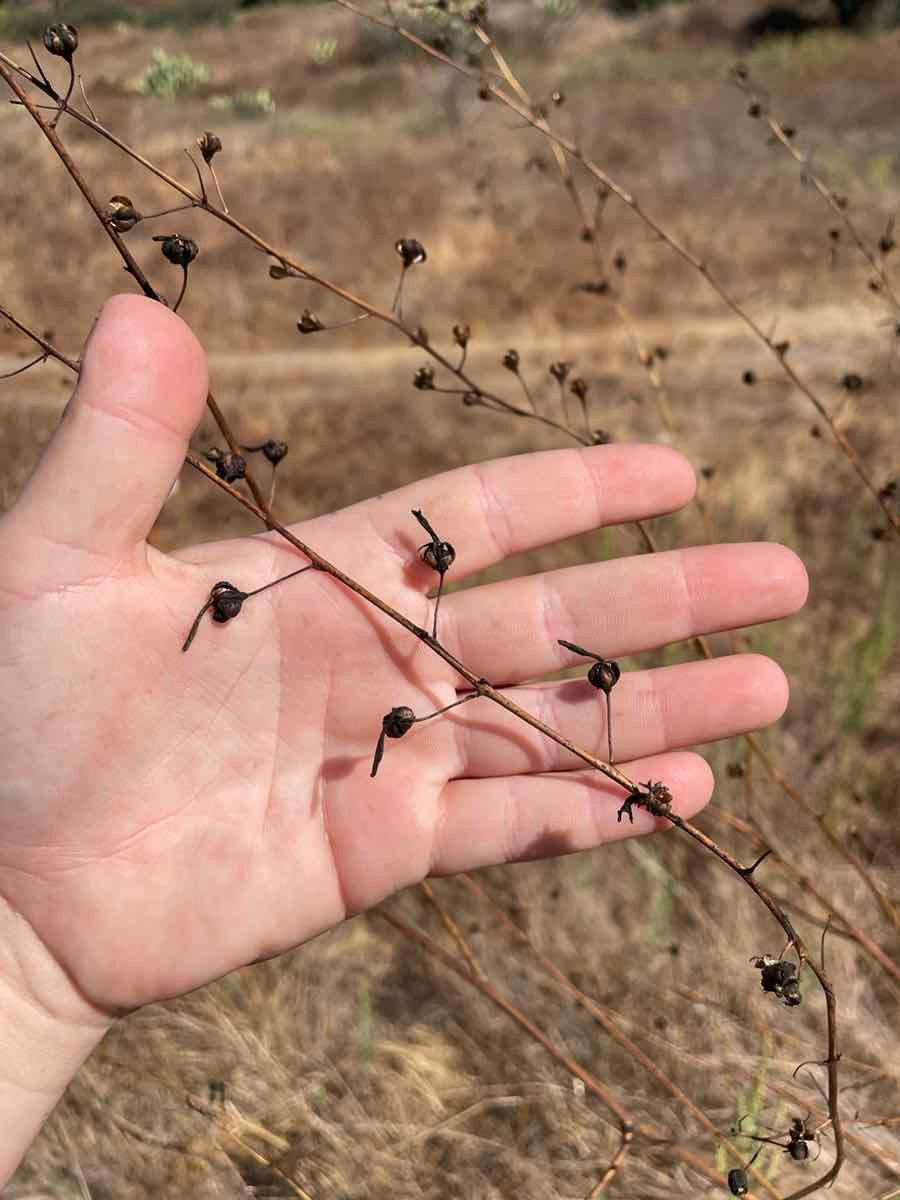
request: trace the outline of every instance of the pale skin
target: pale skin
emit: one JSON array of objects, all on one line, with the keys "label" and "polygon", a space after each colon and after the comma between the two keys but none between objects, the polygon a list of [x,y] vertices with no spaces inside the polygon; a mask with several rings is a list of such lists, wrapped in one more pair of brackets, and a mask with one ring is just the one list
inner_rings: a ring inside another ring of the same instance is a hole
[{"label": "pale skin", "polygon": [[[377,778],[368,778],[382,715],[398,704],[425,715],[461,695],[465,683],[424,645],[328,577],[311,571],[254,599],[226,626],[204,619],[189,653],[180,646],[212,583],[225,578],[246,592],[303,564],[300,556],[272,533],[162,554],[145,543],[204,410],[205,355],[182,319],[143,297],[119,296],[106,305],[94,329],[70,408],[18,503],[0,521],[0,1128],[0,1184],[10,1176],[73,1074],[116,1018],[142,1005],[189,991],[255,960],[279,954],[426,876],[589,847],[666,827],[639,809],[632,825],[615,819],[623,790],[484,698],[389,741]],[[804,604],[808,581],[797,556],[776,544],[706,546],[582,566],[451,594],[443,599],[438,636],[464,663],[590,751],[605,754],[604,706],[586,682],[530,683],[577,661],[555,643],[559,636],[615,658],[699,634],[782,618]],[[591,529],[670,512],[689,502],[695,484],[689,463],[670,448],[647,445],[616,445],[529,455],[462,468],[294,528],[297,535],[419,624],[430,626],[432,572],[415,558],[422,536],[409,510],[420,507],[458,551],[450,578],[457,580],[515,553]],[[685,748],[770,724],[785,710],[788,686],[778,665],[759,655],[743,655],[649,671],[626,671],[614,693],[617,762],[632,779],[665,781],[678,812],[689,818],[706,804],[714,784],[705,759]]]}]

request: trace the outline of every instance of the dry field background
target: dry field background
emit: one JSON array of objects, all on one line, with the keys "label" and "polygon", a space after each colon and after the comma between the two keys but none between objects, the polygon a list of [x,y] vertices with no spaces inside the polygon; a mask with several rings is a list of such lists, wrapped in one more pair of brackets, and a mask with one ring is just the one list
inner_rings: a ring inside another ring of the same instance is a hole
[{"label": "dry field background", "polygon": [[[259,7],[230,23],[190,29],[84,28],[78,62],[99,117],[153,160],[190,183],[182,148],[206,128],[222,137],[219,177],[238,217],[334,280],[387,307],[397,280],[396,238],[419,237],[430,256],[410,277],[404,314],[447,347],[453,322],[469,321],[474,376],[516,398],[500,356],[516,346],[530,382],[551,402],[547,363],[571,358],[591,385],[593,423],[615,437],[673,441],[710,475],[700,483],[717,540],[784,540],[805,559],[813,585],[808,610],[790,622],[752,629],[739,643],[780,659],[793,682],[791,709],[762,743],[889,895],[899,895],[896,743],[900,697],[897,553],[878,510],[828,436],[811,436],[816,416],[709,288],[613,201],[600,225],[603,255],[624,251],[628,266],[616,283],[646,343],[662,346],[675,434],[663,431],[651,387],[607,300],[573,289],[597,273],[542,137],[475,95],[473,86],[335,8]],[[86,1066],[5,1194],[13,1200],[84,1196],[76,1162],[94,1198],[296,1196],[263,1155],[318,1200],[587,1197],[618,1142],[607,1114],[501,1012],[372,917],[361,917],[285,958],[248,968],[182,1000],[146,1009],[121,1023]],[[752,3],[678,5],[625,23],[585,3],[496,2],[494,32],[534,96],[567,95],[553,119],[711,265],[760,322],[791,342],[791,361],[835,410],[879,486],[898,472],[899,331],[847,238],[831,241],[835,219],[729,83],[734,27]],[[749,956],[781,948],[775,926],[713,860],[673,833],[554,861],[497,868],[481,877],[545,953],[578,981],[723,1130],[748,1111],[778,1130],[823,1101],[796,1063],[822,1053],[823,1008],[818,997],[789,1012],[761,993]],[[375,321],[303,339],[294,324],[306,305],[330,322],[350,313],[302,281],[272,282],[265,257],[200,213],[158,223],[197,237],[201,250],[182,311],[210,351],[213,390],[245,441],[271,436],[289,441],[276,507],[283,520],[301,519],[463,463],[565,443],[549,431],[410,387],[423,356]],[[871,243],[900,203],[900,33],[859,37],[823,31],[802,41],[768,42],[743,59]],[[0,302],[76,353],[103,298],[127,284],[105,238],[19,109],[0,107],[5,248],[0,257]],[[508,938],[496,913],[450,879],[434,884],[496,985],[669,1140],[639,1142],[609,1193],[618,1199],[728,1194],[677,1157],[685,1149],[716,1165],[714,1141]],[[844,1200],[900,1196],[898,983],[837,928],[827,950],[840,1004],[849,1161],[831,1195]],[[779,850],[896,961],[900,940],[858,875],[733,740],[707,750],[719,787],[700,825],[746,860],[753,853],[720,813],[754,820]],[[69,383],[49,364],[0,386],[1,506],[13,501],[59,417]],[[257,531],[252,522],[199,479],[185,478],[154,531],[160,547]],[[146,212],[171,202],[164,188],[71,122],[64,135],[99,194],[127,193]],[[133,86],[157,46],[209,65],[210,80],[176,101],[142,96]],[[628,529],[595,533],[506,564],[506,574],[640,551]],[[824,908],[773,862],[764,879],[816,944]],[[242,1145],[185,1102],[218,1078],[242,1118]],[[652,524],[661,547],[707,540],[696,508]],[[268,87],[276,111],[245,120],[216,106],[215,97]],[[812,1176],[773,1149],[756,1161],[785,1196]],[[178,280],[139,225],[128,244],[175,296]],[[414,891],[388,905],[442,938],[435,915]],[[0,327],[0,369],[10,369],[28,347]],[[685,644],[622,663],[626,668],[693,657]],[[847,371],[861,375],[863,388],[849,396],[839,383]],[[198,449],[214,441],[212,426],[198,431]]]}]

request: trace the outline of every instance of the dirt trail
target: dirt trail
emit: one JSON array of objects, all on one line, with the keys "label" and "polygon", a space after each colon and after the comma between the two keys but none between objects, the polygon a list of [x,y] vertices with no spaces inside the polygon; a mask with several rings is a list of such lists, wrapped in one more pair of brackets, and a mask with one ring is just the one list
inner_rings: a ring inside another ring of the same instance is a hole
[{"label": "dirt trail", "polygon": [[[777,326],[778,335],[791,341],[791,361],[799,369],[817,373],[841,371],[870,363],[874,354],[889,362],[893,338],[889,321],[871,304],[845,303],[783,312]],[[213,351],[209,355],[212,374],[221,379],[233,374],[261,380],[288,376],[298,384],[326,375],[373,376],[407,368],[419,350],[404,344],[398,336],[385,332],[385,343],[374,347],[342,347],[337,332],[329,339],[305,339],[295,350]],[[693,375],[699,369],[733,377],[737,360],[752,366],[766,365],[765,353],[742,322],[731,314],[715,314],[636,321],[638,336],[649,346],[664,344],[674,351],[676,365]],[[576,360],[585,372],[606,368],[622,371],[641,370],[624,329],[608,322],[595,329],[537,335],[530,328],[505,329],[501,338],[473,336],[470,358],[473,374],[483,370],[482,364],[497,364],[507,348],[517,345],[525,360],[549,361],[563,356]],[[0,372],[12,370],[23,363],[22,356],[0,355]],[[450,357],[457,355],[443,338],[435,344]],[[767,332],[771,322],[761,319]]]}]

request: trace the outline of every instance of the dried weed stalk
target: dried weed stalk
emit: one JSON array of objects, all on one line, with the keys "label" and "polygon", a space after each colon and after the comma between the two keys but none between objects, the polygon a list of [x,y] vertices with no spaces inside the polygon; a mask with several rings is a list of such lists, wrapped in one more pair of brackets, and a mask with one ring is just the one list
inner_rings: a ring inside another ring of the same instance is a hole
[{"label": "dried weed stalk", "polygon": [[[211,393],[207,402],[228,449],[210,448],[204,460],[189,452],[185,461],[302,554],[307,564],[262,587],[245,591],[225,580],[213,586],[181,648],[188,650],[207,611],[218,623],[235,619],[248,599],[309,569],[328,574],[438,654],[472,689],[451,706],[420,716],[402,704],[383,717],[371,773],[378,771],[387,738],[402,738],[415,725],[479,697],[499,705],[623,787],[625,795],[617,816],[631,820],[635,805],[671,823],[730,868],[754,893],[783,929],[787,942],[777,955],[761,954],[754,959],[762,988],[788,1007],[801,1002],[801,971],[808,968],[822,989],[826,1010],[827,1116],[815,1126],[796,1116],[783,1134],[759,1140],[779,1145],[795,1161],[805,1161],[820,1129],[828,1126],[834,1139],[834,1162],[822,1176],[790,1194],[793,1200],[824,1188],[838,1176],[844,1158],[835,995],[824,964],[811,954],[778,901],[754,876],[758,866],[776,850],[749,827],[745,830],[763,852],[748,866],[675,812],[665,783],[636,783],[613,764],[612,691],[619,677],[619,665],[560,638],[560,645],[593,661],[587,679],[606,696],[608,761],[604,761],[539,720],[450,653],[438,638],[438,614],[445,578],[456,554],[420,510],[412,513],[430,539],[419,550],[420,559],[439,575],[431,632],[417,625],[287,530],[272,514],[275,469],[288,452],[285,444],[272,438],[252,447],[240,444]],[[56,91],[35,57],[37,75],[0,53],[0,74],[55,151],[144,295],[165,303],[122,239],[145,221],[185,209],[199,209],[232,228],[269,258],[272,279],[300,278],[317,284],[347,302],[356,314],[340,325],[372,317],[397,330],[459,385],[439,386],[431,363],[418,367],[413,382],[417,389],[461,396],[462,403],[542,423],[586,446],[609,439],[592,425],[587,384],[560,360],[548,368],[559,389],[558,415],[541,408],[524,375],[518,350],[508,350],[502,363],[517,379],[524,405],[480,386],[467,368],[471,331],[465,324],[453,327],[453,342],[461,354],[456,362],[435,347],[424,329],[413,329],[403,321],[402,300],[407,273],[427,260],[426,249],[413,237],[396,242],[402,270],[390,310],[384,310],[314,272],[229,213],[212,160],[222,147],[217,134],[206,131],[194,140],[215,187],[218,204],[211,202],[200,165],[187,150],[199,184],[195,191],[150,162],[96,119],[73,105],[75,40],[65,34],[66,26],[47,27],[45,49],[65,59],[71,72],[65,94]],[[458,63],[393,20],[373,17],[348,0],[337,3],[391,30],[474,82],[482,98],[498,100],[549,139],[561,179],[580,221],[582,242],[591,247],[597,274],[578,288],[605,298],[614,308],[651,383],[661,420],[670,432],[675,428],[662,374],[668,349],[644,346],[635,323],[607,276],[597,245],[599,220],[611,194],[631,209],[666,246],[696,270],[769,351],[790,382],[813,404],[837,444],[898,534],[900,523],[884,489],[878,489],[833,416],[788,361],[789,346],[773,341],[700,259],[644,210],[636,199],[573,144],[552,130],[544,107],[534,104],[486,28],[483,4],[467,14],[472,31],[492,57],[497,74],[490,76]],[[616,1177],[637,1133],[650,1144],[666,1140],[659,1130],[638,1125],[606,1086],[566,1053],[488,981],[458,924],[426,883],[422,888],[460,952],[456,956],[384,909],[380,914],[401,933],[474,985],[582,1082],[617,1117],[621,1144],[590,1196],[602,1195]],[[91,129],[180,194],[188,202],[162,213],[142,215],[128,197],[115,195],[104,206],[92,191],[56,130],[64,114]],[[630,1055],[693,1114],[715,1139],[726,1144],[737,1162],[727,1177],[733,1194],[745,1194],[747,1173],[772,1197],[780,1194],[744,1155],[617,1025],[610,1016],[537,949],[525,933],[499,909],[506,926],[560,988],[571,994]],[[868,249],[836,197],[793,144],[788,129],[773,118],[744,71],[734,77],[750,97],[751,116],[765,115],[772,133],[802,167],[806,177],[835,211],[876,274],[878,289],[896,309],[897,303],[882,261],[893,245],[889,230],[881,240],[881,261]],[[186,294],[189,268],[200,252],[196,242],[176,232],[155,235],[165,258],[183,272],[175,309]],[[35,343],[41,353],[14,374],[54,358],[77,374],[79,364],[2,307],[0,314]],[[868,936],[827,903],[839,926],[898,979],[900,970]],[[273,486],[266,500],[241,451],[263,454],[273,467]],[[789,785],[752,736],[747,741],[768,772],[796,802],[811,810],[804,796]],[[597,190],[592,214],[577,187],[569,159],[590,176]],[[896,927],[898,913],[857,860],[856,867]],[[716,1180],[721,1178],[693,1153],[669,1146],[669,1152]],[[321,333],[328,327],[307,309],[297,324],[301,334]],[[23,79],[50,102],[38,105],[20,83]],[[491,899],[474,880],[464,877],[464,884],[482,899]],[[612,261],[613,271],[625,272],[627,260],[619,251]],[[577,401],[578,423],[571,421],[568,396]],[[297,1182],[284,1178],[296,1195],[306,1195]],[[656,549],[648,532],[640,527],[648,550]],[[695,639],[707,658],[711,653],[704,639]],[[251,496],[234,486],[244,479]]]}]

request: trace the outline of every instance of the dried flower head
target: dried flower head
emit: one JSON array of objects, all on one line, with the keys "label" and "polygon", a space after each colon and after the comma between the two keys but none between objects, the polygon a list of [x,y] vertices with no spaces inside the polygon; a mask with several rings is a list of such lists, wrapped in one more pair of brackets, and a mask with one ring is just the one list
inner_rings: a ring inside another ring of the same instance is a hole
[{"label": "dried flower head", "polygon": [[246,475],[246,461],[242,455],[230,452],[224,452],[214,446],[205,453],[205,458],[215,466],[217,475],[228,483],[232,483]]},{"label": "dried flower head", "polygon": [[186,269],[189,264],[195,260],[199,252],[198,244],[192,239],[180,234],[170,234],[168,235],[155,235],[152,240],[160,242],[163,256],[171,263]]},{"label": "dried flower head", "polygon": [[71,61],[78,47],[79,39],[77,28],[71,24],[61,23],[53,23],[44,28],[42,37],[43,43],[46,49],[50,54],[64,58],[67,62]]},{"label": "dried flower head", "polygon": [[129,197],[122,195],[113,195],[103,210],[104,219],[119,233],[127,232],[142,219],[141,214],[137,211]]},{"label": "dried flower head", "polygon": [[423,263],[428,259],[425,249],[417,239],[411,238],[401,238],[395,244],[395,249],[403,262],[404,269],[407,269],[413,265]]},{"label": "dried flower head", "polygon": [[419,390],[434,390],[434,371],[432,367],[428,365],[423,365],[416,369],[413,379],[413,386]]},{"label": "dried flower head", "polygon": [[209,165],[216,154],[222,150],[222,143],[219,137],[214,133],[210,131],[206,131],[196,139],[196,143],[200,151],[205,162]]},{"label": "dried flower head", "polygon": [[569,391],[576,396],[579,400],[584,401],[587,395],[588,386],[584,379],[580,377],[575,377],[569,384]]},{"label": "dried flower head", "polygon": [[742,375],[742,382],[748,386],[753,386],[757,381],[756,373],[751,369],[746,369]]},{"label": "dried flower head", "polygon": [[471,331],[470,326],[466,323],[454,325],[452,331],[454,341],[457,346],[465,351],[471,336]]},{"label": "dried flower head", "polygon": [[751,958],[751,963],[761,971],[761,986],[764,991],[774,993],[785,1006],[795,1006],[801,1003],[797,966],[790,961],[777,959],[767,955]]},{"label": "dried flower head", "polygon": [[571,370],[572,364],[564,361],[558,361],[551,363],[548,369],[551,376],[562,386],[565,382]]},{"label": "dried flower head", "polygon": [[518,373],[520,360],[518,351],[515,349],[508,349],[504,355],[502,361],[502,365],[508,370],[514,373]]}]

